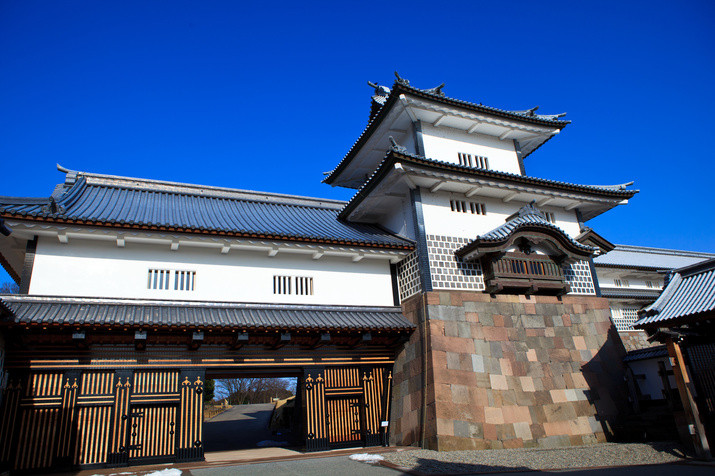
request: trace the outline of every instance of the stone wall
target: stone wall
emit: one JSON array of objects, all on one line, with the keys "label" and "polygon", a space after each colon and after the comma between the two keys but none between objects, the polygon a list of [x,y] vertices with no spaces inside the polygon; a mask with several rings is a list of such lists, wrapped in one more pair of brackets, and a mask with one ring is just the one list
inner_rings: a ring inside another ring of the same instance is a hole
[{"label": "stone wall", "polygon": [[646,332],[641,330],[631,330],[627,331],[619,331],[619,336],[627,352],[660,345],[657,341],[652,343],[648,341]]},{"label": "stone wall", "polygon": [[[440,450],[567,446],[605,441],[607,432],[620,412],[616,402],[628,403],[623,386],[623,347],[612,324],[607,299],[588,296],[565,296],[561,299],[549,296],[490,295],[479,292],[450,292],[430,292],[403,304],[405,315],[416,323],[426,304],[427,323],[424,338],[427,349],[424,378],[425,385],[424,396],[419,385],[419,331],[415,332],[396,363],[395,400],[393,411],[392,443],[397,444],[419,444],[421,418],[424,424],[424,447]],[[424,415],[419,411],[424,404]]]}]

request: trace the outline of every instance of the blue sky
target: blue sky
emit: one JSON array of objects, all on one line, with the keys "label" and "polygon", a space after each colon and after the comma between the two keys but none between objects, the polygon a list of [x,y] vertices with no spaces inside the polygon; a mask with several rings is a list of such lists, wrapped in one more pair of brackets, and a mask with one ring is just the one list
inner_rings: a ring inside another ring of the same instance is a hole
[{"label": "blue sky", "polygon": [[641,192],[629,203],[588,223],[612,242],[715,252],[715,229],[710,218],[715,120],[715,27],[715,3],[707,1],[667,2],[389,2],[81,1],[3,0],[0,5],[0,196],[47,196],[63,176],[54,169],[57,162],[71,169],[342,199],[348,199],[354,191],[321,185],[322,174],[335,166],[366,125],[370,93],[367,80],[391,85],[395,69],[419,88],[446,82],[446,95],[502,108],[522,109],[540,104],[542,113],[566,112],[573,123],[525,161],[528,175],[580,183],[605,184],[634,180]]}]

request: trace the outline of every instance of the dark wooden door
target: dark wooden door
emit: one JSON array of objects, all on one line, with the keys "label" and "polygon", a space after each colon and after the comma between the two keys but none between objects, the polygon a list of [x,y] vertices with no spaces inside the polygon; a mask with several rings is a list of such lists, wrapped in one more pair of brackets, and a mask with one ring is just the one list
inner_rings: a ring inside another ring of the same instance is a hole
[{"label": "dark wooden door", "polygon": [[326,399],[326,420],[329,443],[331,447],[346,445],[354,445],[363,440],[362,429],[361,399],[358,397],[335,397]]}]

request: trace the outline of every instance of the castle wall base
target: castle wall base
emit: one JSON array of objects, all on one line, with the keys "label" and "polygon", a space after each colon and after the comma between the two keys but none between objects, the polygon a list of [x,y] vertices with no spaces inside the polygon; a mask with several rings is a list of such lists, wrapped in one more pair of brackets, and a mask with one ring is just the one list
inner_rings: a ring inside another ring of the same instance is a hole
[{"label": "castle wall base", "polygon": [[403,313],[419,327],[398,357],[395,368],[392,420],[392,444],[417,445],[436,450],[489,449],[528,447],[556,447],[587,444],[606,441],[619,414],[619,405],[628,402],[624,384],[623,347],[611,322],[608,300],[591,296],[566,296],[559,298],[550,296],[488,295],[482,292],[428,292],[414,296],[403,304]]}]

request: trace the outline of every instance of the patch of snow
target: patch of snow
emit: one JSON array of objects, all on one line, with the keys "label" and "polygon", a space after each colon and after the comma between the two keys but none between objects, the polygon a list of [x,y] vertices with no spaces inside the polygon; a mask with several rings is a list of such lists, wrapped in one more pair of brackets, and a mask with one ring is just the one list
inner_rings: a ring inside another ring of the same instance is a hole
[{"label": "patch of snow", "polygon": [[267,447],[284,446],[288,444],[288,443],[289,442],[285,441],[264,440],[257,443],[257,446],[262,447]]},{"label": "patch of snow", "polygon": [[143,476],[181,476],[182,472],[181,470],[173,468],[168,468],[161,470],[152,472],[145,475]]},{"label": "patch of snow", "polygon": [[384,459],[382,456],[374,454],[362,453],[358,454],[354,454],[349,456],[350,460],[358,461],[370,464],[376,464]]}]

